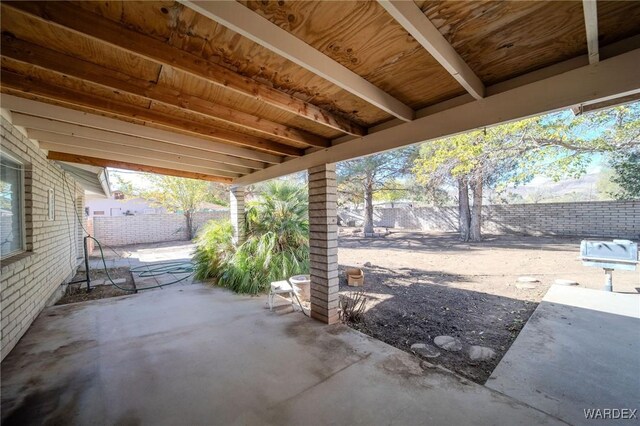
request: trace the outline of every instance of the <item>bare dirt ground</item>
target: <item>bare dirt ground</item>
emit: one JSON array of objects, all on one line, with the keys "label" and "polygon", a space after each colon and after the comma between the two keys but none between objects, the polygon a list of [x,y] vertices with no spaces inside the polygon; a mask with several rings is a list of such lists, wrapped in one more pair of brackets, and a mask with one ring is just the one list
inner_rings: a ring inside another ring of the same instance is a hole
[{"label": "bare dirt ground", "polygon": [[[347,286],[343,271],[347,265],[362,268],[365,273],[365,284],[363,288],[367,297],[367,307],[363,322],[351,325],[363,332],[401,349],[411,351],[411,346],[416,343],[433,344],[433,339],[441,334],[458,338],[464,347],[461,351],[451,352],[439,349],[440,355],[427,361],[441,365],[479,383],[484,383],[514,340],[550,286],[557,279],[571,279],[588,288],[599,289],[603,287],[604,275],[601,269],[584,267],[578,259],[580,239],[573,238],[488,235],[482,243],[462,243],[451,233],[393,232],[383,237],[367,238],[352,235],[349,230],[342,230],[339,238],[340,288],[343,295],[355,289]],[[614,275],[614,291],[640,293],[640,280],[638,272],[616,271]],[[496,356],[489,361],[471,362],[467,351],[472,344],[488,347],[496,351]],[[524,285],[516,281],[521,276],[535,277],[540,282]]]},{"label": "bare dirt ground", "polygon": [[[61,305],[87,301],[132,294],[132,292],[119,289],[111,285],[94,285],[98,282],[109,282],[106,274],[103,269],[91,270],[92,288],[90,292],[86,292],[86,283],[70,284],[67,288],[65,295],[55,305]],[[119,286],[126,289],[134,289],[134,283],[128,267],[121,267],[109,269],[109,276],[115,281],[116,279]],[[80,280],[85,278],[85,273],[82,271],[76,274],[72,281]]]}]

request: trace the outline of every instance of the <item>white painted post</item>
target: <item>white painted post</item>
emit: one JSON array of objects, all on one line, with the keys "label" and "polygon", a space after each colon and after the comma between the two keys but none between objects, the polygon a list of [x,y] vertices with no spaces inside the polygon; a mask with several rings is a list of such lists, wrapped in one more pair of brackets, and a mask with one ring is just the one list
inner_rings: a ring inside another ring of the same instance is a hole
[{"label": "white painted post", "polygon": [[244,227],[245,218],[244,199],[244,187],[238,186],[232,186],[230,189],[230,218],[234,231],[234,240],[237,244],[241,244],[245,240]]},{"label": "white painted post", "polygon": [[311,317],[328,324],[332,324],[338,322],[338,272],[337,249],[337,211],[336,202],[337,198],[335,164],[324,164],[308,170],[309,174],[309,207],[310,237]]}]

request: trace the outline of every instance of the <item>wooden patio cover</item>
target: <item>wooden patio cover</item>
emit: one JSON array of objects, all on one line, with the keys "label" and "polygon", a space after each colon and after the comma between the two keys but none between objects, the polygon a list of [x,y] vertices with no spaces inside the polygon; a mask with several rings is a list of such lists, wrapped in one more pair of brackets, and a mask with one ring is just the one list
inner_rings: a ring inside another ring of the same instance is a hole
[{"label": "wooden patio cover", "polygon": [[155,172],[243,185],[306,169],[321,164],[344,160],[493,124],[577,105],[585,109],[636,98],[640,92],[640,1],[330,1],[279,1],[173,2],[2,2],[1,84],[3,108],[11,111],[13,123],[24,127],[53,160]]}]

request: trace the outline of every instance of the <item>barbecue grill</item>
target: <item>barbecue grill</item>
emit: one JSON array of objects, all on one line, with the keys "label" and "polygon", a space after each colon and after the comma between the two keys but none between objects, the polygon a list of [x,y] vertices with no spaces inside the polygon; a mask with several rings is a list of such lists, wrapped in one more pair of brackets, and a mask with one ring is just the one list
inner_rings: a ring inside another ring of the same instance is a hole
[{"label": "barbecue grill", "polygon": [[605,284],[603,290],[608,291],[613,291],[612,284],[612,274],[614,269],[635,271],[638,263],[638,244],[628,240],[599,241],[589,240],[583,240],[581,243],[580,258],[585,266],[598,267],[603,268],[605,273]]}]

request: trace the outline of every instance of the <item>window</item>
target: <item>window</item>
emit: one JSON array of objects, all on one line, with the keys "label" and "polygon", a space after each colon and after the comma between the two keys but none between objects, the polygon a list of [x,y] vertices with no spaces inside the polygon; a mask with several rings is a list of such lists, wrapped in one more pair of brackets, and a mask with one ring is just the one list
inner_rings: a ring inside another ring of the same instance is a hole
[{"label": "window", "polygon": [[103,215],[104,215],[104,211],[94,211],[94,216]]},{"label": "window", "polygon": [[5,258],[24,250],[25,235],[23,206],[24,180],[24,164],[2,152],[0,159],[0,257]]}]

